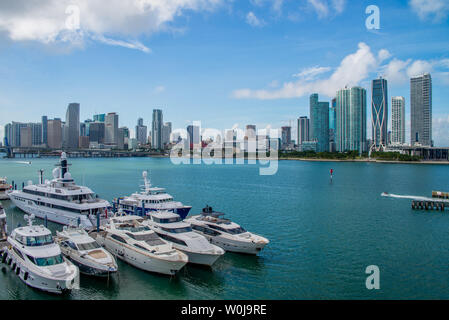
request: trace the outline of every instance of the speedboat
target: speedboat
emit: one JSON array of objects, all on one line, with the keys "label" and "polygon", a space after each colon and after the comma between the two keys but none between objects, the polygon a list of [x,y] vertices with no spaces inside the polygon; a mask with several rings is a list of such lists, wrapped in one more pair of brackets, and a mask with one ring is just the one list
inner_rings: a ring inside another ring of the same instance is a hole
[{"label": "speedboat", "polygon": [[0,242],[2,241],[6,241],[7,239],[7,218],[4,210],[0,202]]},{"label": "speedboat", "polygon": [[226,251],[249,254],[258,254],[269,242],[269,240],[265,238],[247,231],[239,225],[224,217],[224,213],[214,212],[211,207],[208,206],[203,209],[200,215],[196,215],[188,218],[185,222],[189,223],[194,231],[204,236],[212,243],[222,248]]},{"label": "speedboat", "polygon": [[149,212],[154,211],[171,211],[179,215],[180,215],[183,220],[188,214],[192,207],[183,205],[181,202],[174,201],[173,197],[170,194],[166,193],[164,188],[152,187],[146,170],[142,174],[144,181],[141,192],[134,193],[130,196],[120,198],[115,201],[120,209],[129,214],[138,215],[138,214],[143,216]]},{"label": "speedboat", "polygon": [[150,219],[144,221],[144,224],[148,225],[151,229],[155,231],[157,235],[163,239],[172,243],[174,247],[188,255],[190,263],[211,266],[226,252],[223,249],[210,243],[205,237],[194,232],[189,224],[182,221],[180,216],[172,212],[164,211],[150,212]]},{"label": "speedboat", "polygon": [[3,177],[0,177],[0,200],[9,200],[9,196],[8,194],[12,186],[7,183],[7,178]]},{"label": "speedboat", "polygon": [[51,232],[43,226],[32,225],[33,216],[25,216],[28,221],[28,226],[15,228],[7,239],[8,246],[2,253],[2,262],[10,266],[13,272],[27,285],[34,288],[51,293],[60,294],[79,288],[79,269],[62,255],[59,245],[54,242]]},{"label": "speedboat", "polygon": [[162,239],[153,231],[149,227],[142,224],[143,218],[138,216],[128,215],[123,213],[119,213],[109,219],[109,222],[96,233],[96,241],[118,258],[137,268],[147,271],[167,275],[174,275],[187,264],[189,258],[185,254],[175,249],[172,244]]},{"label": "speedboat", "polygon": [[117,272],[118,268],[115,258],[107,251],[103,248],[82,228],[70,227],[64,226],[63,231],[61,232],[57,232],[56,242],[60,245],[62,253],[77,266],[82,274],[101,277],[108,276],[113,273]]},{"label": "speedboat", "polygon": [[110,206],[108,201],[97,198],[92,190],[87,187],[77,185],[68,170],[68,165],[66,155],[63,151],[58,167],[53,170],[53,175],[54,179],[50,181],[43,181],[43,170],[40,170],[39,184],[33,185],[31,181],[21,190],[15,190],[8,194],[12,202],[23,211],[29,214],[33,214],[38,217],[64,225],[80,225],[84,228],[91,229],[107,219],[107,211]]}]

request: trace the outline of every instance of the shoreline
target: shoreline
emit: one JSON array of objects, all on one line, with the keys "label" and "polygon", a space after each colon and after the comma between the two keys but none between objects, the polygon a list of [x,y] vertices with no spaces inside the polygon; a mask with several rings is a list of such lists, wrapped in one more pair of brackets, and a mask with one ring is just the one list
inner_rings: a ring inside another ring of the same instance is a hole
[{"label": "shoreline", "polygon": [[389,160],[367,159],[369,158],[363,159],[330,159],[308,158],[302,158],[288,157],[286,158],[280,158],[279,160],[293,161],[316,162],[364,162],[373,163],[396,164],[420,164],[449,165],[449,161],[401,161]]}]

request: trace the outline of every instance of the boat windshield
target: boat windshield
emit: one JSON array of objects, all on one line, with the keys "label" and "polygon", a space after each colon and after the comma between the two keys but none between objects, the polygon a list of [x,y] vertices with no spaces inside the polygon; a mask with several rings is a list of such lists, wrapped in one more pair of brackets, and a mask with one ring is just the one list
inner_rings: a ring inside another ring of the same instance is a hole
[{"label": "boat windshield", "polygon": [[122,230],[129,231],[133,233],[136,233],[146,231],[150,231],[149,227],[145,226],[139,226],[137,227],[121,227],[118,229]]},{"label": "boat windshield", "polygon": [[92,242],[86,243],[78,243],[77,245],[79,249],[80,250],[82,251],[87,250],[91,250],[100,248],[100,246],[97,242],[93,241]]},{"label": "boat windshield", "polygon": [[132,234],[126,234],[129,236],[134,239],[138,241],[144,241],[148,243],[148,244],[152,246],[159,245],[163,245],[164,243],[158,236],[157,234],[153,232],[154,233],[148,233],[140,235]]},{"label": "boat windshield", "polygon": [[172,233],[181,233],[192,232],[192,228],[189,226],[190,227],[173,228],[162,228],[164,231]]},{"label": "boat windshield", "polygon": [[26,246],[42,246],[46,245],[51,244],[53,243],[53,239],[51,234],[46,234],[48,235],[38,236],[27,236],[25,240],[26,242]]},{"label": "boat windshield", "polygon": [[60,253],[59,255],[51,257],[39,258],[34,258],[34,261],[33,261],[36,265],[41,267],[50,266],[61,264],[64,262],[63,256]]},{"label": "boat windshield", "polygon": [[154,217],[154,221],[158,223],[167,224],[167,223],[180,222],[181,220],[181,218],[179,217],[168,218],[162,219],[164,218],[158,218]]},{"label": "boat windshield", "polygon": [[225,229],[225,230],[227,233],[235,235],[245,233],[246,231],[245,229],[241,227],[236,227],[238,228],[229,229]]}]

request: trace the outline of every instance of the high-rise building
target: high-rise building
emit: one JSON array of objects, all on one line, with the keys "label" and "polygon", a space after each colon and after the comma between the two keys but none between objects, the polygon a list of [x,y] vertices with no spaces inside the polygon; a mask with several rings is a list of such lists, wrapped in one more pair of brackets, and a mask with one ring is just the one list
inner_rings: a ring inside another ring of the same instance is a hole
[{"label": "high-rise building", "polygon": [[410,89],[411,96],[410,100],[411,110],[411,145],[432,146],[432,81],[430,73],[427,73],[420,76],[414,77],[411,78]]},{"label": "high-rise building", "polygon": [[190,125],[187,127],[188,139],[190,148],[191,150],[194,146],[198,146],[201,142],[200,132],[200,128],[199,126]]},{"label": "high-rise building", "polygon": [[116,145],[117,145],[118,138],[119,120],[119,115],[114,112],[112,113],[108,113],[105,118],[105,144]]},{"label": "high-rise building", "polygon": [[21,128],[23,128],[27,126],[27,124],[25,123],[21,123],[12,121],[11,132],[11,141],[10,145],[14,147],[18,147],[21,146],[21,136],[20,132]]},{"label": "high-rise building", "polygon": [[162,137],[163,119],[163,115],[162,110],[158,109],[154,109],[153,111],[152,126],[152,133],[151,135],[152,139],[152,143],[151,145],[153,149],[162,149],[163,147]]},{"label": "high-rise building", "polygon": [[66,147],[72,149],[76,149],[78,148],[80,132],[80,103],[70,103],[67,108],[66,117],[67,143]]},{"label": "high-rise building", "polygon": [[304,116],[303,116],[298,119],[297,139],[297,143],[298,145],[302,145],[304,141],[309,141],[309,121],[308,117]]},{"label": "high-rise building", "polygon": [[336,130],[336,98],[333,98],[331,104],[329,111],[329,151],[331,152],[335,152],[336,150],[335,134]]},{"label": "high-rise building", "polygon": [[42,115],[42,144],[47,145],[47,130],[48,132],[47,125],[48,117],[44,115],[43,117]]},{"label": "high-rise building", "polygon": [[311,141],[317,141],[317,152],[325,152],[329,151],[329,102],[319,102],[318,94],[312,94],[310,97],[310,124],[309,133]]},{"label": "high-rise building", "polygon": [[168,145],[170,144],[170,138],[172,130],[172,124],[171,122],[167,122],[166,124],[165,122],[163,127],[162,134],[162,141],[164,148]]},{"label": "high-rise building", "polygon": [[60,149],[62,146],[62,124],[60,119],[56,119],[52,120],[48,120],[48,125],[47,130],[48,128],[47,138],[48,136],[47,143],[48,147],[54,149]]},{"label": "high-rise building", "polygon": [[31,147],[32,145],[32,130],[31,126],[28,126],[20,128],[20,140],[21,142],[20,147]]},{"label": "high-rise building", "polygon": [[291,127],[289,126],[285,126],[281,128],[281,147],[284,148],[288,148],[291,144]]},{"label": "high-rise building", "polygon": [[125,141],[126,137],[128,134],[128,128],[124,127],[120,127],[118,130],[117,145],[117,149],[123,150],[124,148],[125,150]]},{"label": "high-rise building", "polygon": [[42,132],[43,130],[42,123],[28,123],[27,126],[31,128],[31,145],[34,146],[41,146],[42,144]]},{"label": "high-rise building", "polygon": [[245,131],[244,142],[244,150],[247,152],[251,152],[253,153],[257,151],[257,136],[256,125],[246,125]]},{"label": "high-rise building", "polygon": [[400,96],[392,98],[392,139],[391,137],[392,144],[405,144],[405,98]]},{"label": "high-rise building", "polygon": [[142,117],[141,119],[140,117],[137,122],[137,125],[135,130],[136,140],[137,140],[139,144],[143,145],[147,144],[147,135],[148,133],[147,126],[144,126]]},{"label": "high-rise building", "polygon": [[91,122],[89,126],[89,139],[90,143],[93,143],[102,144],[106,141],[104,140],[105,136],[105,123],[103,122]]},{"label": "high-rise building", "polygon": [[4,146],[11,146],[12,136],[12,127],[11,123],[9,123],[5,125],[4,130]]},{"label": "high-rise building", "polygon": [[359,153],[367,151],[366,130],[366,89],[359,87],[354,87],[352,88],[346,88],[342,89],[337,92],[337,112],[336,137],[337,151],[341,152],[350,151],[359,151]]},{"label": "high-rise building", "polygon": [[106,115],[104,114],[98,114],[93,116],[93,121],[96,122],[105,122]]},{"label": "high-rise building", "polygon": [[372,144],[373,142],[372,148],[376,150],[384,150],[387,145],[388,133],[388,83],[386,79],[381,78],[372,80]]}]

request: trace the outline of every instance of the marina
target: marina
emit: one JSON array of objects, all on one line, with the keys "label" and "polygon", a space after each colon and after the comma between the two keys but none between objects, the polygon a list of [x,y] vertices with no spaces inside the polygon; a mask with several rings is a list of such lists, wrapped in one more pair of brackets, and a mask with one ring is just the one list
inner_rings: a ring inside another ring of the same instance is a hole
[{"label": "marina", "polygon": [[[72,164],[70,172],[77,182],[96,191],[101,199],[113,199],[135,192],[141,183],[142,171],[150,169],[152,182],[167,188],[175,199],[192,206],[191,216],[199,215],[206,204],[210,204],[244,229],[265,236],[271,242],[257,255],[236,254],[228,252],[219,258],[210,269],[188,263],[173,277],[143,271],[117,258],[118,272],[110,276],[108,280],[80,274],[80,288],[60,297],[29,289],[4,263],[0,265],[6,271],[0,273],[1,299],[218,299],[347,298],[373,298],[372,293],[361,287],[365,280],[364,270],[368,264],[378,264],[384,272],[382,276],[383,289],[374,297],[391,298],[448,297],[443,285],[449,253],[449,247],[445,241],[449,224],[447,213],[435,211],[426,214],[410,209],[410,199],[399,199],[392,201],[379,196],[384,190],[390,190],[392,194],[429,194],[429,190],[447,190],[445,182],[449,177],[444,166],[424,166],[420,169],[413,165],[353,164],[340,163],[331,165],[337,174],[329,183],[329,164],[281,161],[279,173],[268,183],[252,166],[173,166],[168,159],[69,159]],[[8,172],[9,180],[21,185],[23,181],[33,180],[33,184],[39,184],[39,168],[51,173],[55,159],[35,159],[31,165],[18,164],[8,160],[0,160],[0,172]],[[26,225],[23,212],[11,201],[2,201],[7,216],[9,232],[19,225]],[[63,230],[63,226],[48,220],[48,228],[55,235]],[[419,267],[423,257],[433,272]],[[388,175],[398,184],[392,186],[390,182],[381,178]],[[306,201],[324,194],[320,202]],[[45,220],[36,219],[35,224],[45,224]],[[429,179],[429,171],[439,179]],[[88,235],[94,238],[95,231]],[[406,279],[415,279],[412,284]]]}]

